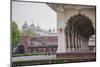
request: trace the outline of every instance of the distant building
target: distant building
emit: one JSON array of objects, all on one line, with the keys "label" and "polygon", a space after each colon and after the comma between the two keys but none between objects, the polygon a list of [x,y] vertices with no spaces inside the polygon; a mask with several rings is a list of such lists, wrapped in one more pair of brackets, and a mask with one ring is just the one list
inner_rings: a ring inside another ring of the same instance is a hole
[{"label": "distant building", "polygon": [[27,53],[39,52],[43,52],[49,54],[47,53],[54,54],[55,54],[58,46],[57,47],[58,41],[58,40],[57,36],[39,36],[33,37],[25,36],[21,36],[21,45],[23,45],[26,53],[29,52]]},{"label": "distant building", "polygon": [[[24,47],[24,51],[22,52],[28,53],[39,52],[43,52],[47,54],[49,53],[50,54],[55,54],[57,50],[58,41],[57,32],[56,34],[54,28],[53,30],[49,29],[48,31],[42,30],[39,25],[37,26],[36,27],[33,23],[30,25],[28,25],[27,22],[25,22],[22,27],[22,31],[20,45],[22,45]],[[34,33],[37,35],[33,36],[27,35],[28,34],[25,32],[29,32],[29,31]]]},{"label": "distant building", "polygon": [[55,33],[55,29],[51,30],[50,28],[48,31],[41,29],[39,25],[37,26],[36,27],[33,23],[30,25],[28,25],[27,22],[25,22],[22,27],[22,32],[25,32],[30,31],[36,33],[36,35],[41,35],[39,36],[43,35],[41,36],[46,35],[52,35],[50,34]]}]

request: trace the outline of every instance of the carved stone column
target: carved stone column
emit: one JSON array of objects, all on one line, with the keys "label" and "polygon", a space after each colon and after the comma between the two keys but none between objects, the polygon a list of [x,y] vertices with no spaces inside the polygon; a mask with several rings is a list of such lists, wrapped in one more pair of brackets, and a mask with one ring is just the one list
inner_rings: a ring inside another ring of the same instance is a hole
[{"label": "carved stone column", "polygon": [[57,8],[57,22],[58,36],[58,44],[57,53],[66,53],[66,38],[64,30],[65,28],[65,24],[66,26],[65,21],[65,12],[63,6],[58,5]]}]

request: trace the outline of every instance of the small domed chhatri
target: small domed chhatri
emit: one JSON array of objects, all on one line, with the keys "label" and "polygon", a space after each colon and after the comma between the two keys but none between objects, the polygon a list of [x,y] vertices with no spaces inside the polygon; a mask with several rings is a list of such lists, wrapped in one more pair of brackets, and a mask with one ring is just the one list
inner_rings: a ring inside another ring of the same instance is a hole
[{"label": "small domed chhatri", "polygon": [[26,21],[25,22],[22,27],[23,32],[29,31],[28,30],[29,26]]},{"label": "small domed chhatri", "polygon": [[35,25],[32,23],[30,26],[30,27],[35,28]]},{"label": "small domed chhatri", "polygon": [[22,27],[24,30],[24,28],[28,28],[28,25],[26,21],[25,22]]}]

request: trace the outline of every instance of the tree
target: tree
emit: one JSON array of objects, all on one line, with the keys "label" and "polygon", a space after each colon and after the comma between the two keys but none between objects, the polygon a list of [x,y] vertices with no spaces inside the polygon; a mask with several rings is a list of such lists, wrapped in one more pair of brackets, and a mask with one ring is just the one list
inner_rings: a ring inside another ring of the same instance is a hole
[{"label": "tree", "polygon": [[12,21],[11,25],[12,23],[12,47],[15,48],[20,41],[20,30],[19,30],[17,25],[15,21]]}]

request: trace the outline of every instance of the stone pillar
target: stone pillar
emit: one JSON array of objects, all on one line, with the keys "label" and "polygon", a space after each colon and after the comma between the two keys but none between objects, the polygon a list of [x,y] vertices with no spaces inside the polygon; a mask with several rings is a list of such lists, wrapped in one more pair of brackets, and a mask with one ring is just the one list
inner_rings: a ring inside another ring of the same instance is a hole
[{"label": "stone pillar", "polygon": [[78,33],[78,51],[80,51],[80,33]]},{"label": "stone pillar", "polygon": [[64,31],[66,23],[65,25],[65,12],[63,6],[59,6],[58,4],[57,11],[57,22],[58,36],[58,44],[57,53],[66,53],[66,39],[65,41],[66,37],[65,39],[66,35],[65,37],[65,31]]},{"label": "stone pillar", "polygon": [[77,32],[77,49],[79,52],[79,34]]},{"label": "stone pillar", "polygon": [[84,46],[85,42],[84,41],[84,36],[83,38],[83,42],[82,49],[84,52]]},{"label": "stone pillar", "polygon": [[79,34],[79,51],[81,48],[81,34]]},{"label": "stone pillar", "polygon": [[74,52],[76,47],[75,44],[75,32],[73,30],[73,44]]},{"label": "stone pillar", "polygon": [[80,50],[84,52],[84,51],[88,51],[88,41],[85,37],[81,36],[81,46]]},{"label": "stone pillar", "polygon": [[81,52],[82,44],[82,34],[80,32],[80,50]]},{"label": "stone pillar", "polygon": [[75,32],[75,52],[77,48],[77,41],[76,30]]},{"label": "stone pillar", "polygon": [[66,38],[66,52],[68,48],[69,47],[68,44],[68,32],[65,32]]},{"label": "stone pillar", "polygon": [[78,34],[76,29],[76,51],[78,51]]},{"label": "stone pillar", "polygon": [[68,45],[67,52],[71,52],[71,50],[70,45],[71,47],[70,42],[70,33],[68,31]]},{"label": "stone pillar", "polygon": [[74,46],[74,32],[72,30],[72,50],[73,52],[75,47]]},{"label": "stone pillar", "polygon": [[88,51],[89,51],[88,44],[88,39],[85,39],[85,50]]},{"label": "stone pillar", "polygon": [[72,51],[73,49],[72,50],[73,46],[73,43],[72,32],[70,29],[69,32],[70,30],[69,35],[69,50]]}]

